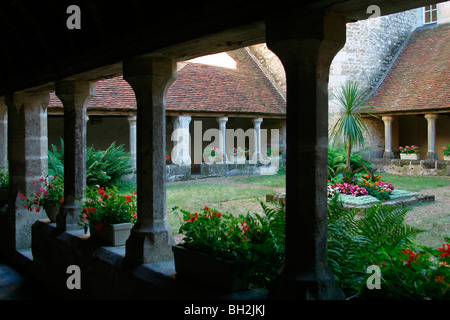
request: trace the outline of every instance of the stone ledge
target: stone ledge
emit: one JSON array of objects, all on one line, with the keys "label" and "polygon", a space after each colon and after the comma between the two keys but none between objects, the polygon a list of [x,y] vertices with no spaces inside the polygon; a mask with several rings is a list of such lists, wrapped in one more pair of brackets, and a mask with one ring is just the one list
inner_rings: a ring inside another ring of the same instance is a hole
[{"label": "stone ledge", "polygon": [[[161,262],[138,265],[132,265],[125,258],[125,247],[103,247],[91,239],[66,232],[58,232],[54,225],[38,220],[32,227],[32,251],[33,257],[31,273],[46,287],[57,292],[66,298],[83,299],[156,299],[160,300],[169,299],[215,299],[219,300],[252,299],[267,299],[268,293],[266,289],[251,289],[231,294],[226,294],[187,279],[176,279],[173,259]],[[66,272],[69,265],[76,265],[80,267],[81,277],[81,290],[69,290],[66,286],[66,282],[69,276]]]}]

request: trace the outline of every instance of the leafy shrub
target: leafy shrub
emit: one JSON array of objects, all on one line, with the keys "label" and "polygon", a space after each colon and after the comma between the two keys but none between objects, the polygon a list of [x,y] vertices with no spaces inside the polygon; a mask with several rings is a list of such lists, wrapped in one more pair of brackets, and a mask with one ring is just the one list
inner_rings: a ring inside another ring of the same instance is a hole
[{"label": "leafy shrub", "polygon": [[[114,141],[106,150],[95,150],[93,146],[87,148],[86,165],[86,180],[87,186],[111,187],[120,182],[122,176],[132,173],[132,162],[129,153],[124,151],[124,145],[116,146]],[[52,175],[64,176],[64,142],[61,138],[61,147],[59,150],[56,146],[52,145],[52,151],[48,151],[48,166],[49,174]]]},{"label": "leafy shrub", "polygon": [[[345,167],[346,165],[347,150],[343,147],[338,147],[328,146],[328,166],[329,170],[334,171],[340,167]],[[356,170],[360,168],[362,169],[364,163],[368,168],[372,168],[372,164],[368,161],[363,159],[362,155],[362,151],[360,152],[352,152],[350,158],[350,163],[352,167]]]},{"label": "leafy shrub", "polygon": [[[366,299],[389,299],[398,300],[411,299],[416,300],[443,299],[450,300],[450,243],[445,243],[441,248],[433,249],[426,247],[421,247],[418,249],[405,247],[401,246],[382,248],[374,255],[369,258],[369,264],[378,265],[381,271],[380,289],[374,290],[369,290],[366,286],[362,286],[361,294],[361,298]],[[361,282],[365,283],[366,279]]]},{"label": "leafy shrub", "polygon": [[8,168],[2,167],[0,167],[0,189],[8,189],[9,187],[9,175]]},{"label": "leafy shrub", "polygon": [[[227,260],[244,262],[246,266],[242,272],[248,272],[251,283],[265,288],[276,276],[284,261],[285,211],[281,205],[277,208],[270,208],[260,201],[264,214],[250,213],[246,215],[233,216],[232,214],[223,213],[205,206],[203,210],[193,213],[180,209],[183,219],[180,231],[185,234],[183,246],[193,250]],[[174,210],[179,209],[175,206]]]},{"label": "leafy shrub", "polygon": [[80,226],[84,227],[85,232],[90,225],[96,225],[96,228],[101,228],[104,223],[115,224],[120,223],[131,222],[133,225],[137,220],[137,208],[136,191],[131,194],[123,194],[119,193],[116,187],[106,188],[106,189],[102,187],[98,189],[94,188],[89,188],[85,190],[86,201],[84,203],[80,212]]}]

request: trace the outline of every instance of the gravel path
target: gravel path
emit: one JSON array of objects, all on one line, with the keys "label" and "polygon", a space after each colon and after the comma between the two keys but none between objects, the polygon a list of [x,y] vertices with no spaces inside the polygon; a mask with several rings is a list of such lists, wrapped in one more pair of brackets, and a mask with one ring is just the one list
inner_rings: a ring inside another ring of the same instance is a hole
[{"label": "gravel path", "polygon": [[432,202],[413,207],[409,210],[405,222],[417,228],[428,231],[426,233],[420,234],[417,238],[421,244],[434,247],[438,247],[445,241],[444,237],[450,237],[450,182],[448,186],[438,188],[422,190],[418,193],[429,194],[435,194],[435,202]]}]

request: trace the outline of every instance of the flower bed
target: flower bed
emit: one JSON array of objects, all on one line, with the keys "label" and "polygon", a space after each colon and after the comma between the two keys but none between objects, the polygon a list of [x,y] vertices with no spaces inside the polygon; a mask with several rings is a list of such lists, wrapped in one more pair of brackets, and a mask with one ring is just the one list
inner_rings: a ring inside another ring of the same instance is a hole
[{"label": "flower bed", "polygon": [[[370,195],[359,196],[357,197],[348,194],[344,194],[340,193],[338,197],[344,204],[361,206],[375,204],[381,201],[375,197]],[[390,200],[395,200],[401,198],[411,197],[415,196],[419,196],[419,194],[406,191],[407,190],[399,190],[395,189],[397,190],[393,190],[390,196]]]}]

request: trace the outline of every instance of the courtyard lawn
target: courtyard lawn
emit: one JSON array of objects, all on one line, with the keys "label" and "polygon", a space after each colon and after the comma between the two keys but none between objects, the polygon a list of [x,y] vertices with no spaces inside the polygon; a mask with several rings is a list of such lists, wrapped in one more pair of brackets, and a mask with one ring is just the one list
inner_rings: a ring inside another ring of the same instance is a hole
[{"label": "courtyard lawn", "polygon": [[[285,192],[286,175],[281,174],[259,176],[255,175],[213,178],[172,183],[167,183],[166,193],[167,203],[166,207],[167,219],[174,235],[178,233],[181,217],[174,214],[171,209],[176,206],[182,209],[194,212],[200,211],[205,205],[223,212],[227,212],[235,214],[245,214],[249,212],[262,211],[257,199],[265,200],[265,194]],[[381,174],[384,181],[393,183],[396,189],[409,191],[414,193],[420,191],[436,195],[436,202],[411,207],[408,213],[408,217],[405,222],[415,227],[426,231],[417,237],[418,243],[426,245],[435,246],[443,242],[445,237],[450,237],[450,181],[450,177],[418,176],[403,176],[388,174]],[[135,185],[126,184],[120,189],[124,191],[135,190]]]},{"label": "courtyard lawn", "polygon": [[[277,175],[271,176],[256,176],[247,178],[243,177],[239,178],[233,177],[209,178],[208,179],[175,183],[168,183],[166,189],[166,198],[167,220],[174,234],[178,233],[181,217],[174,214],[172,210],[175,206],[194,213],[202,210],[205,205],[217,210],[234,214],[244,214],[250,211],[260,210],[258,199],[264,200],[266,195],[270,193],[278,193],[285,186],[279,181],[283,180]],[[256,178],[256,180],[251,179]]]},{"label": "courtyard lawn", "polygon": [[450,177],[428,176],[414,176],[402,175],[384,174],[384,173],[380,174],[385,182],[390,182],[398,189],[416,192],[422,190],[431,189],[448,186],[450,185]]}]

